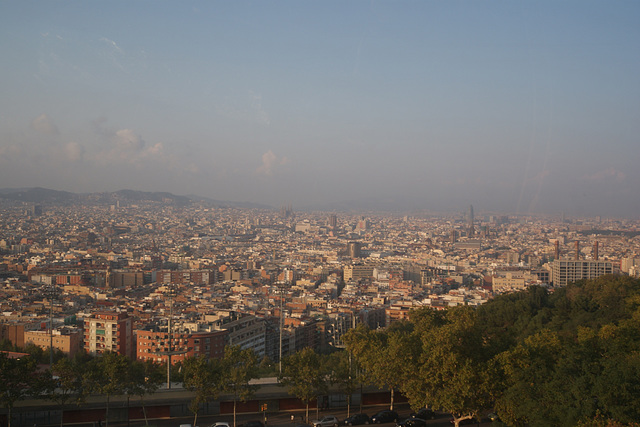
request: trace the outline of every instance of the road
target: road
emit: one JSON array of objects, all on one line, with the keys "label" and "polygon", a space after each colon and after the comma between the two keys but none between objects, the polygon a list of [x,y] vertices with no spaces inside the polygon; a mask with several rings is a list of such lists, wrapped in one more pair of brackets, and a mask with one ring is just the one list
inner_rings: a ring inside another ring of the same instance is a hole
[{"label": "road", "polygon": [[[283,412],[266,413],[266,427],[294,427],[303,423],[305,411],[281,411]],[[178,427],[182,424],[193,424],[193,416],[188,417],[177,417],[169,419],[162,419],[150,420],[150,425],[157,427]],[[200,427],[208,427],[217,422],[228,422],[230,426],[233,426],[233,415],[206,415],[202,416],[198,416],[197,425]],[[427,425],[435,427],[449,427],[453,424],[450,423],[451,416],[448,414],[438,413],[436,419],[427,421]],[[237,415],[236,423],[239,427],[242,423],[253,420],[265,421],[265,414],[259,413],[257,414],[241,414]],[[327,415],[334,415],[341,421],[347,417],[347,413],[346,408],[340,408],[335,410],[331,409],[320,411],[318,415],[320,417]],[[395,408],[401,419],[407,418],[412,411],[407,404],[401,404]],[[372,415],[381,410],[388,409],[388,406],[369,406],[363,411],[368,415]],[[144,427],[144,422],[136,421],[129,424],[129,427]],[[125,427],[128,423],[110,423],[110,427]],[[317,418],[315,409],[309,411],[309,416],[310,420]],[[381,427],[393,427],[396,423],[387,423],[378,425]],[[491,425],[491,423],[481,423],[472,425],[485,427]],[[359,412],[359,406],[351,409],[351,414]],[[294,415],[294,421],[291,420],[291,415]]]}]

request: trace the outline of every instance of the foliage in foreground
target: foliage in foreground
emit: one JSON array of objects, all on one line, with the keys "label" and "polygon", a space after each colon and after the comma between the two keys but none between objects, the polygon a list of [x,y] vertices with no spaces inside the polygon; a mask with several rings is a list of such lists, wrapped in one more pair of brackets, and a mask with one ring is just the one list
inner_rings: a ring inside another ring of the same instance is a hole
[{"label": "foliage in foreground", "polygon": [[[517,426],[545,426],[606,425],[612,422],[627,424],[640,419],[640,281],[621,276],[605,276],[577,283],[551,292],[536,286],[522,292],[501,296],[478,308],[458,307],[443,311],[424,308],[412,311],[410,322],[401,327],[372,332],[361,326],[351,331],[345,339],[347,346],[367,372],[371,382],[399,389],[408,399],[414,409],[427,406],[452,413],[456,425],[464,419],[479,418],[495,409],[506,424]],[[385,360],[393,356],[398,363],[392,364]]]}]

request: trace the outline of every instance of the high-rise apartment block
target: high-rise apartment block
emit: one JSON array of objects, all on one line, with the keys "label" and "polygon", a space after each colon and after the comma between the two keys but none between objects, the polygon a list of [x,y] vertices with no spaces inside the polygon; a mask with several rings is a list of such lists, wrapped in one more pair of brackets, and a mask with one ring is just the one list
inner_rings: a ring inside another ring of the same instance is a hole
[{"label": "high-rise apartment block", "polygon": [[584,279],[594,279],[606,274],[614,274],[613,262],[603,261],[575,260],[560,259],[552,262],[551,279],[554,286],[565,286],[570,283]]},{"label": "high-rise apartment block", "polygon": [[84,320],[84,345],[87,352],[94,355],[98,355],[109,351],[133,358],[135,353],[132,325],[132,320],[126,313],[110,312],[99,312]]}]

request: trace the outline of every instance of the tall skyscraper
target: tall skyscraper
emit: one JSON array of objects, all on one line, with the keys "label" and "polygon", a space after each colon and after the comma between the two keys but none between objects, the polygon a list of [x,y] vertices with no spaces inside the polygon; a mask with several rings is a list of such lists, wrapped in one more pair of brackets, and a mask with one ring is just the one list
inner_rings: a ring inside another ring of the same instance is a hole
[{"label": "tall skyscraper", "polygon": [[469,208],[468,219],[468,233],[469,237],[473,237],[475,233],[474,224],[474,214],[473,207],[471,204]]}]

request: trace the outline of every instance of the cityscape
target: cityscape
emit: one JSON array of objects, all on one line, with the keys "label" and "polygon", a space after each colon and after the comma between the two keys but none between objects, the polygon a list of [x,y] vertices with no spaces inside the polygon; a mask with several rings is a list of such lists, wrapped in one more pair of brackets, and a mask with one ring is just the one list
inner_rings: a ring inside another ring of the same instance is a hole
[{"label": "cityscape", "polygon": [[[132,360],[180,367],[188,358],[222,359],[227,345],[253,351],[257,359],[277,364],[307,348],[324,355],[345,348],[344,336],[361,325],[379,331],[410,318],[412,310],[426,307],[440,312],[458,306],[480,306],[500,295],[521,292],[533,286],[554,291],[571,283],[614,274],[640,278],[640,220],[483,214],[470,206],[448,215],[296,211],[290,204],[277,209],[219,206],[199,200],[187,200],[166,193],[160,198],[151,193],[123,192],[83,196],[92,201],[37,204],[20,200],[31,194],[50,194],[45,189],[27,190],[6,191],[1,203],[0,242],[2,286],[0,290],[0,340],[21,349],[36,346],[53,357],[55,351],[72,358],[83,353],[96,356],[115,352]],[[172,381],[168,370],[165,389],[182,386]]]},{"label": "cityscape", "polygon": [[640,95],[640,3],[636,1],[397,1],[191,0],[179,1],[0,1],[0,427],[178,427],[333,427],[371,423],[399,427],[438,427],[467,424],[521,426],[637,427],[640,419]]}]

